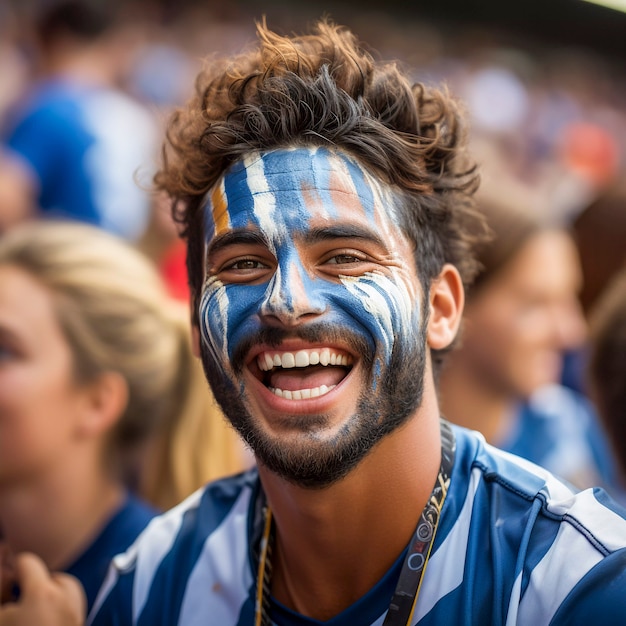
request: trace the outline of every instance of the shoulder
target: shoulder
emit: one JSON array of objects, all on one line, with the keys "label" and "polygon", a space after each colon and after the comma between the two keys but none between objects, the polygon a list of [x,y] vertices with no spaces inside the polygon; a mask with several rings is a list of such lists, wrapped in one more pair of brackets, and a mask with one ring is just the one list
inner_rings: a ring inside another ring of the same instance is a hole
[{"label": "shoulder", "polygon": [[595,623],[605,626],[623,626],[626,619],[626,549],[622,549],[608,556],[593,567],[586,576],[581,579],[568,595],[559,608],[551,622],[553,626],[564,624],[571,626],[584,626]]},{"label": "shoulder", "polygon": [[[451,501],[445,503],[442,514],[441,561],[463,556],[465,572],[449,583],[454,588],[473,587],[466,591],[477,600],[482,594],[485,604],[492,605],[491,589],[498,589],[504,605],[499,609],[512,623],[527,624],[537,623],[548,624],[556,616],[584,599],[591,589],[595,589],[594,604],[602,604],[599,580],[611,581],[626,593],[626,575],[614,576],[623,563],[626,550],[626,512],[601,489],[574,490],[542,468],[526,460],[488,445],[479,434],[456,428],[457,458],[450,486]],[[482,571],[480,581],[473,576],[474,571]]]},{"label": "shoulder", "polygon": [[[216,563],[247,563],[249,513],[250,503],[258,485],[256,470],[214,482],[199,490],[171,510],[154,518],[129,549],[113,559],[108,575],[100,590],[93,609],[90,624],[108,624],[111,614],[128,615],[128,624],[134,623],[139,615],[157,612],[167,606],[172,613],[169,617],[159,616],[166,622],[180,611],[190,579],[206,567],[213,568]],[[212,572],[205,575],[203,591],[210,587]]]},{"label": "shoulder", "polygon": [[563,385],[557,384],[550,384],[542,387],[533,394],[527,403],[527,407],[530,412],[538,416],[542,416],[547,419],[563,419],[572,418],[583,419],[594,415],[594,410],[588,399],[582,394]]},{"label": "shoulder", "polygon": [[76,115],[81,109],[84,98],[81,91],[73,88],[64,81],[60,80],[47,80],[35,85],[15,106],[10,115],[9,123],[13,122],[14,125],[37,122],[43,123],[64,120],[76,123]]},{"label": "shoulder", "polygon": [[37,170],[50,154],[54,154],[56,159],[68,150],[81,150],[93,137],[84,124],[83,108],[81,101],[55,83],[45,83],[38,88],[17,107],[7,119],[5,130],[5,143],[10,149],[35,164]]},{"label": "shoulder", "polygon": [[174,508],[154,518],[132,547],[125,554],[117,556],[114,561],[115,567],[121,571],[132,569],[142,554],[149,553],[153,559],[156,552],[165,552],[167,548],[174,548],[181,540],[190,535],[194,535],[200,540],[205,539],[218,530],[230,517],[247,512],[249,501],[256,484],[256,472],[247,472],[237,476],[224,479],[211,483],[195,492]]},{"label": "shoulder", "polygon": [[606,517],[615,522],[614,532],[626,542],[626,511],[600,488],[592,488],[581,491],[569,485],[544,468],[526,459],[487,444],[481,434],[454,427],[457,441],[457,462],[454,469],[460,474],[460,482],[476,492],[483,490],[487,494],[497,494],[511,503],[517,502],[519,507],[538,507],[538,512],[556,521],[572,523],[577,518],[581,525],[589,529],[596,527],[601,528],[602,524],[593,522]]}]

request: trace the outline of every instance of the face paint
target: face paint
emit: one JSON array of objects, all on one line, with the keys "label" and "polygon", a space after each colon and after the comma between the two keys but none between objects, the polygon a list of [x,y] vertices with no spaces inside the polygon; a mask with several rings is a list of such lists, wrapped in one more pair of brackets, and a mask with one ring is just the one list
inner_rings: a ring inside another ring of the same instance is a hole
[{"label": "face paint", "polygon": [[[251,401],[242,375],[249,350],[262,343],[279,346],[285,338],[294,337],[322,345],[340,337],[367,366],[367,378],[355,423],[346,423],[342,437],[348,437],[352,451],[358,450],[357,432],[372,445],[373,433],[359,430],[365,422],[381,436],[414,409],[421,395],[421,375],[415,387],[416,373],[423,369],[425,320],[421,319],[419,290],[411,249],[396,220],[396,201],[390,189],[380,183],[354,159],[341,152],[320,148],[297,148],[250,154],[227,172],[210,195],[205,217],[207,228],[206,273],[199,314],[203,345],[203,361],[218,401],[261,459],[276,469],[258,449],[268,443],[257,427],[250,430],[249,408]],[[365,243],[371,262],[359,261],[364,271],[328,274],[335,257],[317,258],[312,250],[328,241],[339,242],[333,247],[341,249],[344,240]],[[262,281],[221,280],[240,257],[220,252],[230,248],[261,250],[262,264],[272,265]],[[301,429],[314,438],[314,424],[323,417],[308,416]],[[346,459],[361,456],[339,452],[343,467],[334,470],[332,481],[350,464]],[[306,465],[301,456],[291,464],[288,477],[294,480],[293,467]],[[308,474],[320,475],[319,463],[312,460]],[[398,374],[397,368],[410,373],[411,384]],[[408,392],[409,400],[399,398]],[[312,479],[297,479],[303,484]]]},{"label": "face paint", "polygon": [[258,312],[265,314],[275,311],[296,314],[298,310],[322,311],[331,304],[340,309],[339,322],[353,326],[356,318],[366,334],[371,348],[383,346],[384,362],[388,364],[395,339],[394,323],[399,328],[415,328],[419,317],[419,305],[415,285],[408,284],[396,267],[390,267],[389,276],[370,271],[359,277],[343,276],[340,284],[313,279],[302,265],[294,240],[299,236],[304,240],[313,220],[325,221],[352,217],[383,234],[390,243],[398,233],[398,226],[387,216],[394,208],[393,196],[354,161],[345,156],[322,149],[301,149],[250,155],[231,169],[212,196],[212,202],[207,208],[208,242],[228,230],[253,229],[262,234],[269,250],[278,261],[275,275],[265,286],[224,285],[214,277],[209,276],[204,285],[200,313],[203,340],[218,359],[232,359],[234,346],[251,330],[251,318]]}]

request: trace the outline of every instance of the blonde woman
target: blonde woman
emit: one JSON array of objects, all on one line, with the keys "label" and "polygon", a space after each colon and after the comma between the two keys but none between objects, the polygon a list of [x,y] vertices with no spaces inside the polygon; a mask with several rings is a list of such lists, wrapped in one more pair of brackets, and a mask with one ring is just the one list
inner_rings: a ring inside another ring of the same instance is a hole
[{"label": "blonde woman", "polygon": [[37,223],[19,228],[0,239],[0,537],[4,550],[14,554],[26,551],[39,555],[50,569],[72,573],[83,583],[90,607],[112,556],[128,547],[158,509],[171,507],[209,479],[241,469],[243,463],[237,438],[225,425],[190,348],[188,313],[166,295],[164,287],[151,263],[125,243],[93,227],[64,223]]}]

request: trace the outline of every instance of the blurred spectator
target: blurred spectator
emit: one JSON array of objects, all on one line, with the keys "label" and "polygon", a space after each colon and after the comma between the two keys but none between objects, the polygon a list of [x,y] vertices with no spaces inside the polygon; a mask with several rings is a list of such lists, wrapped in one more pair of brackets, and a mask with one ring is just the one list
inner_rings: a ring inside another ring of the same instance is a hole
[{"label": "blurred spectator", "polygon": [[178,300],[189,303],[189,289],[186,262],[186,242],[179,237],[178,231],[170,210],[170,205],[167,198],[162,195],[156,195],[149,223],[144,235],[138,243],[138,248],[148,256],[155,264],[171,296]]},{"label": "blurred spectator", "polygon": [[500,196],[490,200],[484,193],[478,202],[494,234],[493,240],[478,254],[483,268],[468,295],[460,346],[448,356],[440,381],[442,412],[450,420],[482,432],[490,443],[535,462],[579,487],[614,484],[614,471],[607,445],[590,404],[584,397],[558,384],[561,376],[563,351],[578,347],[586,339],[586,328],[577,296],[581,283],[581,273],[575,245],[567,232],[526,210],[512,207]]},{"label": "blurred spectator", "polygon": [[47,6],[34,22],[39,77],[6,117],[4,154],[0,158],[0,229],[4,230],[15,223],[33,216],[73,219],[91,223],[134,241],[144,232],[149,215],[150,197],[134,178],[151,173],[157,150],[158,130],[152,115],[137,102],[115,87],[116,74],[119,70],[119,47],[115,38],[115,21],[106,3],[83,0],[64,0]]},{"label": "blurred spectator", "polygon": [[[584,312],[587,317],[595,307],[596,302],[607,286],[626,263],[626,249],[624,245],[626,238],[626,184],[622,181],[618,181],[595,198],[573,221],[572,228],[581,261],[583,274],[583,287],[580,297]],[[567,353],[563,375],[563,383],[570,387],[583,393],[588,393],[588,368],[589,348],[587,344],[578,349]]]},{"label": "blurred spectator", "polygon": [[[36,223],[15,228],[0,239],[0,543],[14,552],[31,551],[40,555],[49,567],[76,575],[85,587],[89,605],[93,602],[111,557],[129,546],[156,511],[144,501],[163,509],[171,507],[207,481],[245,467],[238,438],[226,424],[209,391],[198,360],[192,355],[187,309],[168,298],[152,265],[139,253],[115,237],[88,225],[60,223]],[[146,500],[129,494],[129,484]]]},{"label": "blurred spectator", "polygon": [[620,273],[616,275],[595,304],[590,318],[592,343],[589,371],[591,382],[591,394],[596,403],[605,427],[611,438],[611,442],[619,462],[622,485],[626,487],[626,264]]},{"label": "blurred spectator", "polygon": [[28,65],[17,44],[19,30],[16,18],[11,6],[6,3],[0,3],[0,122],[4,116],[6,111],[12,104],[24,87],[28,79]]},{"label": "blurred spectator", "polygon": [[582,263],[584,282],[581,299],[585,312],[589,313],[593,308],[596,300],[608,284],[626,263],[626,179],[621,179],[607,189],[590,203],[575,219],[572,226]]}]

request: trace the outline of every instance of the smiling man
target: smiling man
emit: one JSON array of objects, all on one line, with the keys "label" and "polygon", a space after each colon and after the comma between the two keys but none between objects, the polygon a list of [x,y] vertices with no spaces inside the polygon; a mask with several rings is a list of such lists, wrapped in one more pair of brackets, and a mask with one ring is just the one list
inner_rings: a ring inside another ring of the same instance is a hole
[{"label": "smiling man", "polygon": [[[203,361],[209,379],[218,390],[221,404],[229,407],[230,419],[253,450],[262,467],[291,482],[312,487],[328,486],[349,473],[382,437],[406,421],[421,402],[425,363],[426,312],[413,259],[413,247],[398,225],[393,192],[365,170],[356,159],[339,150],[315,146],[250,153],[228,170],[212,191],[204,219],[207,236],[206,273],[199,306]],[[461,290],[456,273],[449,271],[458,294]]]},{"label": "smiling man", "polygon": [[170,150],[156,184],[171,195],[187,241],[195,344],[215,396],[225,413],[255,454],[258,466],[247,473],[211,484],[151,524],[128,553],[116,557],[89,622],[95,626],[149,625],[284,626],[497,625],[622,624],[626,610],[626,520],[601,490],[576,494],[541,468],[488,446],[480,435],[449,424],[440,417],[435,382],[442,354],[453,343],[463,311],[464,289],[476,270],[470,237],[476,174],[465,153],[461,116],[447,94],[411,82],[395,65],[376,63],[344,29],[320,22],[312,35],[286,38],[259,26],[259,48],[223,65],[213,64],[198,79],[198,96],[173,118],[169,131]]}]

